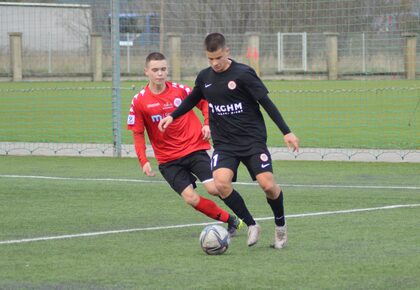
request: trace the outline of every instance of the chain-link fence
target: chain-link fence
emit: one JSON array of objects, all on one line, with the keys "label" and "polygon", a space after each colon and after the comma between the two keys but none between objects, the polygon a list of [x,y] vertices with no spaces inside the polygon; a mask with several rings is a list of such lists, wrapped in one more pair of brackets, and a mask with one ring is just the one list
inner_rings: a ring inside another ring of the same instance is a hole
[{"label": "chain-link fence", "polygon": [[[99,0],[59,0],[40,3],[0,2],[0,80],[54,80],[73,81],[64,83],[30,83],[20,82],[0,83],[0,154],[66,154],[87,155],[91,152],[107,155],[134,155],[131,135],[124,128],[125,117],[132,97],[143,83],[143,61],[151,51],[162,51],[170,62],[170,80],[192,82],[197,73],[208,65],[203,48],[203,40],[207,33],[218,31],[225,34],[233,59],[256,67],[270,90],[270,95],[302,140],[302,146],[322,156],[328,155],[322,150],[338,150],[350,159],[362,148],[376,158],[386,155],[383,150],[395,150],[400,161],[412,153],[418,157],[420,117],[420,88],[415,80],[420,67],[420,45],[416,43],[420,29],[420,1],[377,0],[295,1],[190,0],[186,1],[164,0],[157,1]],[[328,79],[354,79],[348,82],[281,82],[277,79],[309,80]],[[268,146],[280,146],[275,133],[269,135]],[[129,84],[120,84],[121,77],[131,80]],[[180,75],[175,78],[175,63],[179,64],[178,70]],[[174,50],[174,39],[181,44]],[[267,128],[275,130],[269,119]],[[113,83],[98,83],[112,79]]]},{"label": "chain-link fence", "polygon": [[[404,71],[404,53],[405,39],[403,34],[407,32],[417,33],[420,29],[420,1],[359,0],[355,1],[253,1],[231,0],[227,1],[207,0],[182,1],[168,0],[153,1],[149,0],[139,1],[120,0],[119,4],[121,68],[122,76],[141,76],[144,57],[151,51],[161,51],[168,54],[168,33],[178,33],[181,37],[182,77],[192,77],[207,64],[202,47],[203,38],[208,32],[220,31],[226,35],[233,57],[240,61],[247,61],[248,43],[244,35],[248,32],[258,32],[260,36],[259,58],[262,76],[273,76],[280,72],[283,76],[291,72],[304,73],[306,77],[316,76],[326,72],[325,45],[325,32],[338,32],[340,74],[349,76],[390,75],[402,75]],[[91,74],[90,45],[91,33],[102,35],[103,59],[103,72],[106,77],[112,75],[111,31],[111,1],[99,0],[62,0],[39,4],[0,3],[0,76],[11,78],[8,32],[21,32],[23,45],[23,77],[85,77]],[[280,55],[279,34],[304,33],[308,36],[305,41],[291,37],[285,37]],[[306,47],[306,66],[302,68],[302,52],[302,47]],[[285,59],[292,63],[284,65],[292,69],[282,71],[280,65]],[[420,69],[420,61],[418,57],[416,67]]]}]

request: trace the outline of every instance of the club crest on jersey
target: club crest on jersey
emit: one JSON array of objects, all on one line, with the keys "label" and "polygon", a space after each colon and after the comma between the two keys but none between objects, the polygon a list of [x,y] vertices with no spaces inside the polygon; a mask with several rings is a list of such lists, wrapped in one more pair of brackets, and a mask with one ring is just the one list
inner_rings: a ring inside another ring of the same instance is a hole
[{"label": "club crest on jersey", "polygon": [[235,81],[229,81],[228,83],[228,87],[230,90],[234,90],[236,87],[237,86]]},{"label": "club crest on jersey", "polygon": [[263,153],[260,155],[260,157],[261,161],[265,162],[268,161],[269,158],[268,158],[267,154]]},{"label": "club crest on jersey", "polygon": [[176,99],[175,97],[173,104],[174,102],[175,107],[179,107],[179,106],[182,102],[182,100],[181,99],[177,97]]}]

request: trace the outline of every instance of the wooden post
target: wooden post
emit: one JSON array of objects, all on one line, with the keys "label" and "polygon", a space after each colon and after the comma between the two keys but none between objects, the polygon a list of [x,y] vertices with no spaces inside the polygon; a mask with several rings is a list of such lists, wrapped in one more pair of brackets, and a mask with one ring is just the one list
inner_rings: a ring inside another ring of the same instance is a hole
[{"label": "wooden post", "polygon": [[168,38],[169,48],[170,58],[171,76],[171,80],[173,81],[177,81],[177,82],[181,81],[181,39],[180,34],[176,33],[169,33],[167,34]]},{"label": "wooden post", "polygon": [[327,63],[328,79],[331,80],[337,80],[338,78],[338,44],[337,40],[339,33],[327,32],[323,33],[326,37],[326,46],[327,52],[326,50],[327,58]]},{"label": "wooden post", "polygon": [[404,33],[403,35],[405,38],[405,50],[404,54],[405,72],[406,78],[409,80],[415,80],[416,78],[416,34],[414,33]]},{"label": "wooden post", "polygon": [[9,34],[10,44],[10,60],[12,75],[12,80],[16,82],[21,81],[22,81],[23,77],[22,70],[22,33],[20,32],[10,32],[12,33],[7,33]]},{"label": "wooden post", "polygon": [[102,61],[102,36],[99,34],[91,34],[91,67],[92,77],[94,82],[99,82],[103,80]]}]

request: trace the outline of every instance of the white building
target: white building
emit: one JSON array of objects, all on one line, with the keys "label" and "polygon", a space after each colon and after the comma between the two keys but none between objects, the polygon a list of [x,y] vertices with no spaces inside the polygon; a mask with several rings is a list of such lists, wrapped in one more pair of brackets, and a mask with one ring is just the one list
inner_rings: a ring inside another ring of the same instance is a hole
[{"label": "white building", "polygon": [[90,5],[49,4],[37,3],[22,3],[2,2],[0,5],[0,50],[4,52],[9,50],[9,32],[21,32],[23,50],[27,52],[34,51],[38,52],[43,51],[71,51],[83,49],[87,49],[89,45],[89,37],[92,30],[92,18]]}]

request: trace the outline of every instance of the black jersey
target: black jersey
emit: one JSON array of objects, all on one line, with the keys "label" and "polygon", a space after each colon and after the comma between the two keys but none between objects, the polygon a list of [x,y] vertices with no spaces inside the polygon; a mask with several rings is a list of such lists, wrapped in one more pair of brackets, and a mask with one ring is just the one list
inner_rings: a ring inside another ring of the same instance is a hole
[{"label": "black jersey", "polygon": [[230,67],[225,71],[221,73],[217,73],[210,67],[201,71],[197,77],[195,84],[195,91],[200,93],[202,98],[205,98],[209,104],[209,120],[214,148],[224,151],[232,152],[236,155],[249,155],[260,152],[262,148],[266,148],[267,135],[265,123],[260,108],[258,100],[267,96],[268,90],[252,68],[244,64],[238,63],[232,60]]}]

